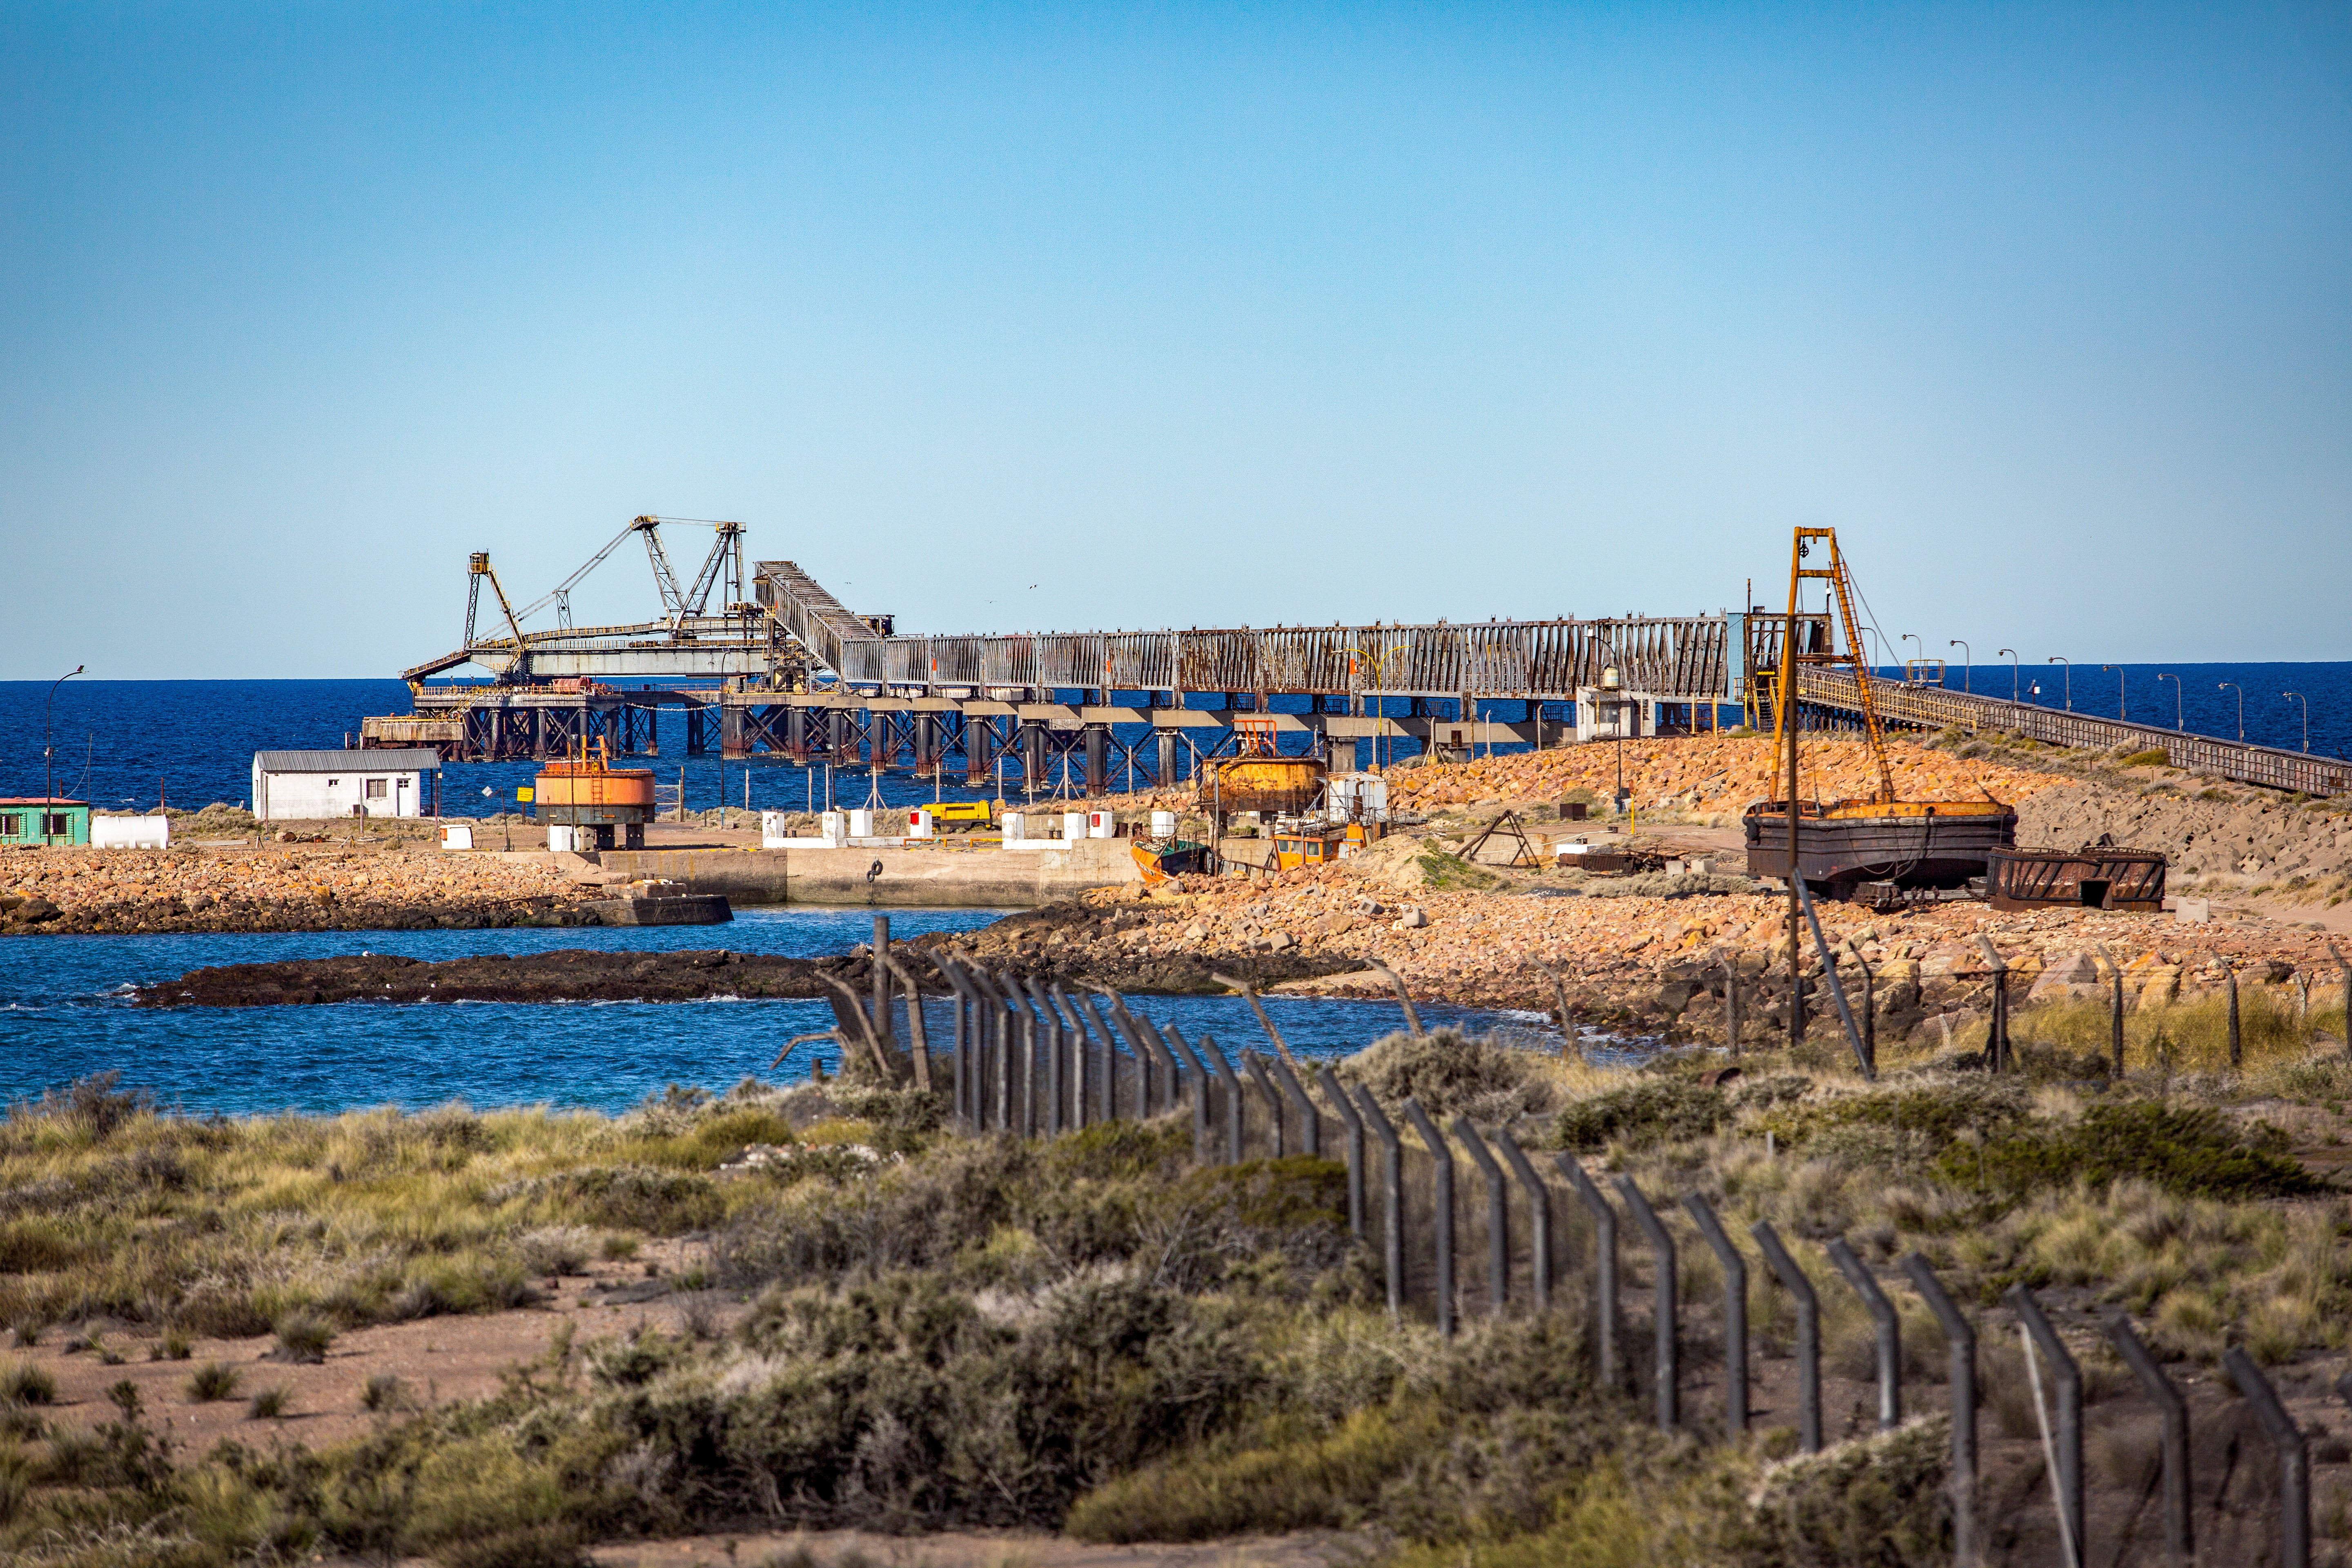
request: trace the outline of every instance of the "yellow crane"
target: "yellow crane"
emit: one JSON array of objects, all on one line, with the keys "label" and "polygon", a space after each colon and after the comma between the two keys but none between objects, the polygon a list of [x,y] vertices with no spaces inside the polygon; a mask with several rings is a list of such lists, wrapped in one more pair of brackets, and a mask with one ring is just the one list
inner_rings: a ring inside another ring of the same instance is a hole
[{"label": "yellow crane", "polygon": [[[1900,800],[1868,668],[1862,655],[1853,583],[1832,528],[1797,528],[1792,540],[1788,620],[1775,677],[1775,755],[1787,761],[1777,780],[1781,797],[1751,804],[1743,816],[1749,869],[1754,875],[1781,878],[1790,874],[1790,833],[1795,826],[1799,873],[1809,886],[1837,897],[1858,897],[1866,883],[1879,889],[1955,889],[1985,875],[1991,850],[2014,845],[2016,812],[1988,795],[1977,800]],[[1802,801],[1799,765],[1801,670],[1840,667],[1852,671],[1878,784],[1870,797]],[[1833,612],[1806,647],[1798,646],[1802,585],[1812,581],[1827,583]]]}]

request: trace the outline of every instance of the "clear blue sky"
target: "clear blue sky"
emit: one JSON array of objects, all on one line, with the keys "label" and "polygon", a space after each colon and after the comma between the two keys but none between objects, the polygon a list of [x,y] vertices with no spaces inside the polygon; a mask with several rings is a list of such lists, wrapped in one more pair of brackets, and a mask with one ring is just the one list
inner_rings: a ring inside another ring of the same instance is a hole
[{"label": "clear blue sky", "polygon": [[[1886,630],[2088,658],[2352,658],[2352,31],[2345,7],[140,7],[17,4],[0,26],[0,678],[381,675],[457,642],[467,550],[488,547],[519,596],[536,595],[639,511],[746,520],[754,555],[795,557],[851,604],[934,631],[1717,610],[1785,571],[1790,524],[1837,524]],[[578,601],[582,616],[641,616],[654,605],[642,557],[618,554]]]}]

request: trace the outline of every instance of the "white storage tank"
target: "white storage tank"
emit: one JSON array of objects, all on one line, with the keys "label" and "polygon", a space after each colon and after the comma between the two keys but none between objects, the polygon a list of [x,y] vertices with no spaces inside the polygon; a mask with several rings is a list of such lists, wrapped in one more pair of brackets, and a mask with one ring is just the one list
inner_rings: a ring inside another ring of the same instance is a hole
[{"label": "white storage tank", "polygon": [[169,843],[169,818],[158,813],[151,816],[95,816],[90,818],[89,843],[94,848],[165,849]]},{"label": "white storage tank", "polygon": [[1177,835],[1178,814],[1172,811],[1154,810],[1150,815],[1150,836],[1157,839],[1172,839]]}]

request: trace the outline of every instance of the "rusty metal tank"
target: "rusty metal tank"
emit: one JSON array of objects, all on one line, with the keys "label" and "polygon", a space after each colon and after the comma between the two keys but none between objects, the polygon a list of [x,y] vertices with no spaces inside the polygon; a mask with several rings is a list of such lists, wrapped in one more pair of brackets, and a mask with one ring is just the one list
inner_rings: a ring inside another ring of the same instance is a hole
[{"label": "rusty metal tank", "polygon": [[1325,763],[1313,758],[1248,754],[1211,763],[1201,771],[1198,785],[1200,807],[1225,816],[1240,812],[1294,814],[1310,810],[1322,796],[1327,771]]},{"label": "rusty metal tank", "polygon": [[599,847],[614,847],[618,840],[634,848],[643,846],[644,825],[652,819],[655,812],[654,776],[652,770],[612,769],[601,752],[548,763],[536,777],[533,787],[533,816],[541,823],[593,828]]}]

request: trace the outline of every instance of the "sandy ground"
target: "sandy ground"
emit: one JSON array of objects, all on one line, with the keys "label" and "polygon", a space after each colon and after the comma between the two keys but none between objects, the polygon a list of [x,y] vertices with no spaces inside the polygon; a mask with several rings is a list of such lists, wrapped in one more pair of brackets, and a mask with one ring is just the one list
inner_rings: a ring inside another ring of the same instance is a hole
[{"label": "sandy ground", "polygon": [[1377,1562],[1385,1551],[1385,1542],[1370,1535],[1338,1532],[1307,1532],[1181,1544],[1093,1545],[1040,1532],[941,1532],[894,1538],[857,1531],[703,1536],[598,1547],[593,1554],[600,1564],[614,1568],[751,1568],[803,1552],[824,1568],[863,1563],[870,1568],[1346,1568]]},{"label": "sandy ground", "polygon": [[[196,1340],[186,1361],[156,1360],[158,1338],[105,1331],[104,1325],[49,1329],[35,1346],[7,1354],[46,1367],[58,1383],[57,1404],[45,1414],[60,1422],[89,1426],[119,1417],[108,1391],[125,1380],[138,1389],[148,1420],[184,1454],[202,1453],[225,1437],[249,1442],[280,1436],[319,1448],[360,1434],[404,1404],[422,1407],[495,1394],[507,1372],[542,1358],[560,1324],[570,1321],[579,1343],[625,1331],[642,1321],[677,1331],[692,1313],[721,1328],[742,1310],[714,1293],[686,1297],[673,1292],[646,1302],[607,1306],[596,1299],[614,1286],[643,1284],[649,1263],[667,1278],[689,1265],[688,1245],[676,1240],[650,1244],[629,1264],[598,1263],[589,1275],[539,1282],[550,1299],[545,1306],[523,1310],[447,1316],[348,1331],[337,1335],[320,1364],[291,1364],[274,1359],[275,1339]],[[209,1361],[238,1373],[237,1392],[229,1399],[198,1403],[187,1392],[190,1373]],[[288,1414],[277,1419],[254,1419],[247,1409],[251,1395],[277,1384],[291,1390]],[[362,1399],[371,1380],[386,1376],[399,1379],[402,1392],[391,1412],[370,1411]],[[64,1348],[92,1328],[122,1362],[110,1366],[93,1351]]]}]

